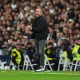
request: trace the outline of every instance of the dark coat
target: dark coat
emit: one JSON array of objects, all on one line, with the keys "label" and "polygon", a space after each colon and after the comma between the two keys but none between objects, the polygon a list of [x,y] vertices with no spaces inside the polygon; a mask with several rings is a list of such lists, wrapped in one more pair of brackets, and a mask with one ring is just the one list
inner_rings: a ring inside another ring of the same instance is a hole
[{"label": "dark coat", "polygon": [[32,37],[36,39],[37,40],[43,40],[47,39],[48,33],[48,25],[46,19],[42,16],[35,18],[32,23],[32,33],[33,31]]}]

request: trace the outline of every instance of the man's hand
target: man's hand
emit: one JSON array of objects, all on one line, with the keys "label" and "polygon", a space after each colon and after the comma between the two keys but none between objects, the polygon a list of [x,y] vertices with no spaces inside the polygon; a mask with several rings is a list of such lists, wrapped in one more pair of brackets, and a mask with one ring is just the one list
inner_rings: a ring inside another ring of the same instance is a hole
[{"label": "man's hand", "polygon": [[26,26],[25,31],[27,34],[32,34],[32,30],[31,32],[32,28],[32,27],[33,26],[30,25]]}]

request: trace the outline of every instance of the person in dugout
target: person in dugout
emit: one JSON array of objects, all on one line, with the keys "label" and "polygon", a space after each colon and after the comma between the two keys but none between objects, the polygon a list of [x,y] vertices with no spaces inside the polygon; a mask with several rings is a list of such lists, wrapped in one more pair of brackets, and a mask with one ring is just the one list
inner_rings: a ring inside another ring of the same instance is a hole
[{"label": "person in dugout", "polygon": [[32,63],[33,62],[34,62],[36,58],[35,55],[35,48],[32,42],[31,43],[29,39],[28,45],[27,43],[26,53],[29,57]]},{"label": "person in dugout", "polygon": [[[60,56],[61,54],[64,55],[65,55],[65,56],[69,62],[72,62],[73,60],[72,52],[71,47],[72,49],[70,42],[66,39],[62,39],[62,41],[60,45],[62,49],[62,53],[61,51]],[[63,68],[63,66],[61,64],[60,70],[64,69]],[[70,69],[68,66],[67,69]],[[64,62],[64,57],[63,60]]]},{"label": "person in dugout", "polygon": [[23,51],[21,49],[21,44],[17,43],[19,44],[15,44],[17,45],[11,50],[11,58],[13,63],[16,67],[17,71],[18,69],[21,70],[23,69],[24,60]]},{"label": "person in dugout", "polygon": [[62,40],[63,44],[62,42],[61,46],[63,50],[63,54],[65,54],[69,62],[72,62],[73,60],[73,58],[71,50],[71,46],[70,42],[66,39],[64,39]]},{"label": "person in dugout", "polygon": [[53,39],[49,40],[48,41],[46,44],[45,49],[45,53],[47,56],[50,63],[54,63],[56,65],[52,66],[53,70],[57,70],[58,68],[58,64],[59,60],[58,55],[56,51],[57,49],[55,45],[54,44],[54,40]]},{"label": "person in dugout", "polygon": [[[79,61],[80,59],[80,38],[79,36],[76,40],[74,45],[72,49],[73,61],[74,65],[78,59]],[[73,66],[72,70],[74,70],[74,67],[76,66]],[[78,68],[77,69],[78,71]],[[79,69],[80,71],[80,68]]]}]

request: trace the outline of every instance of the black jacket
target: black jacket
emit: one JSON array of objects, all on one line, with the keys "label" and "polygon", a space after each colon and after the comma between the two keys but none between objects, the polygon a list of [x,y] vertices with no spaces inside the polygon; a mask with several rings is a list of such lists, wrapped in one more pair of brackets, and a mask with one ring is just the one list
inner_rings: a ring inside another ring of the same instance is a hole
[{"label": "black jacket", "polygon": [[36,39],[37,40],[45,40],[47,38],[48,34],[48,25],[46,19],[42,16],[35,18],[32,23],[32,33],[33,31],[32,37]]}]

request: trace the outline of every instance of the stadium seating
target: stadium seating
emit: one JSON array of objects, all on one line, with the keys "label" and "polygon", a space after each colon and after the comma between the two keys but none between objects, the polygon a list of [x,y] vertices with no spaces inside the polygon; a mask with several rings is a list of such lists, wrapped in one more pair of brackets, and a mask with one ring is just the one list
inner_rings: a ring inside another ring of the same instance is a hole
[{"label": "stadium seating", "polygon": [[58,70],[59,72],[61,68],[64,72],[65,71],[68,70],[68,68],[69,70],[72,63],[68,61],[67,57],[63,54],[60,54],[60,57],[58,66]]},{"label": "stadium seating", "polygon": [[29,56],[27,55],[25,55],[24,58],[24,65],[23,70],[25,68],[25,66],[27,71],[30,66],[33,71],[34,71],[34,67],[32,67],[38,64],[33,64],[30,60]]},{"label": "stadium seating", "polygon": [[46,68],[48,65],[51,71],[54,69],[52,69],[52,65],[54,65],[54,63],[50,63],[46,54],[45,53],[45,58],[44,65],[45,63],[44,67]]},{"label": "stadium seating", "polygon": [[70,69],[70,71],[76,71],[80,69],[80,60],[78,60],[74,63],[73,61]]}]

